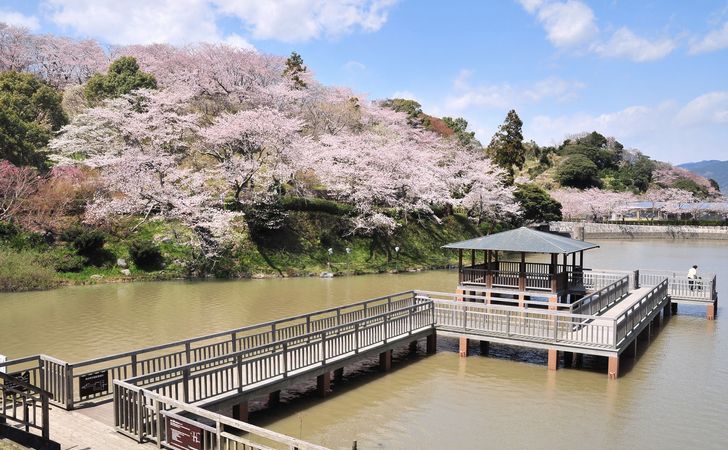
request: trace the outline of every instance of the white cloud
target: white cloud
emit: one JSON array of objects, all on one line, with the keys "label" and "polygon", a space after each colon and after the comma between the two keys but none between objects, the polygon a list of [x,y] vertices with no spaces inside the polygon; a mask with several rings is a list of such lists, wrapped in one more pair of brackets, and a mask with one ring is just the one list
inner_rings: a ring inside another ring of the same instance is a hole
[{"label": "white cloud", "polygon": [[[566,49],[577,49],[595,53],[603,57],[626,58],[636,62],[643,62],[656,60],[664,57],[672,52],[677,45],[670,37],[652,41],[639,36],[626,27],[619,28],[606,42],[600,37],[600,33],[593,10],[580,0],[555,1],[551,0],[517,0],[529,14],[535,15],[545,30],[549,41],[557,48]],[[726,25],[726,38],[728,41],[728,25]]]},{"label": "white cloud", "polygon": [[584,112],[564,115],[539,115],[532,118],[524,117],[524,136],[543,145],[560,144],[566,136],[585,131],[596,131],[608,136],[614,136],[628,147],[636,147],[652,157],[677,163],[705,159],[718,159],[723,158],[721,151],[728,137],[728,91],[706,93],[683,105],[671,101],[667,101],[654,105],[633,105],[617,111],[594,114]]},{"label": "white cloud", "polygon": [[410,91],[404,90],[402,91],[396,91],[392,94],[390,98],[396,98],[412,100],[419,102],[421,102],[420,101],[417,96],[417,95]]},{"label": "white cloud", "polygon": [[360,72],[366,70],[366,65],[360,62],[352,60],[347,62],[343,65],[343,69],[349,72]]},{"label": "white cloud", "polygon": [[543,0],[518,0],[518,1],[528,13],[532,14],[543,4]]},{"label": "white cloud", "polygon": [[38,18],[34,16],[27,16],[19,12],[6,9],[0,9],[0,21],[10,25],[26,28],[32,31],[36,31],[40,28],[40,24]]},{"label": "white cloud", "polygon": [[396,0],[350,0],[346,1],[328,0],[212,0],[220,12],[236,17],[246,23],[254,37],[261,39],[274,39],[286,42],[295,42],[304,41],[323,36],[339,36],[359,29],[366,32],[378,31],[387,20],[389,10]]},{"label": "white cloud", "polygon": [[97,38],[112,44],[130,44],[165,43],[180,44],[199,41],[218,41],[223,39],[216,25],[214,12],[204,0],[127,0],[123,1],[113,0],[47,0],[45,4],[51,20],[59,26],[70,28],[80,35]]},{"label": "white cloud", "polygon": [[453,93],[445,99],[445,105],[448,109],[460,111],[472,108],[513,108],[525,103],[531,103],[549,99],[555,100],[560,102],[574,100],[585,86],[582,82],[564,80],[556,77],[552,77],[535,82],[531,85],[519,86],[513,86],[507,83],[495,84],[473,84],[471,80],[473,73],[468,70],[462,70],[453,83]]},{"label": "white cloud", "polygon": [[724,22],[723,27],[712,31],[702,38],[692,43],[689,50],[691,54],[695,54],[715,51],[728,48],[728,22]]},{"label": "white cloud", "polygon": [[223,41],[227,44],[231,46],[246,50],[256,51],[256,49],[253,45],[240,35],[234,33],[225,37]]},{"label": "white cloud", "polygon": [[527,1],[521,3],[529,13],[537,13],[537,17],[547,33],[547,38],[557,47],[573,47],[589,41],[597,34],[598,29],[595,23],[595,17],[591,8],[582,2],[574,0],[568,0],[564,2],[539,2]]},{"label": "white cloud", "polygon": [[665,38],[655,41],[650,41],[635,34],[628,28],[624,27],[617,30],[612,36],[610,40],[605,43],[598,43],[593,46],[593,50],[598,54],[602,56],[616,58],[627,58],[637,62],[642,62],[651,61],[663,58],[674,50],[675,46],[675,42],[669,38]]},{"label": "white cloud", "polygon": [[694,99],[685,105],[678,113],[676,117],[676,123],[680,125],[688,126],[709,123],[720,124],[724,124],[728,123],[728,91],[717,91],[704,94]]},{"label": "white cloud", "polygon": [[360,30],[367,32],[376,31],[382,27],[395,0],[200,0],[43,0],[43,9],[51,21],[58,25],[72,30],[79,35],[97,38],[112,44],[153,43],[160,42],[178,44],[202,41],[211,42],[225,42],[245,48],[253,47],[240,33],[224,34],[217,23],[221,20],[230,17],[240,20],[244,28],[258,39],[274,39],[289,42],[303,41],[321,37],[334,37]]}]

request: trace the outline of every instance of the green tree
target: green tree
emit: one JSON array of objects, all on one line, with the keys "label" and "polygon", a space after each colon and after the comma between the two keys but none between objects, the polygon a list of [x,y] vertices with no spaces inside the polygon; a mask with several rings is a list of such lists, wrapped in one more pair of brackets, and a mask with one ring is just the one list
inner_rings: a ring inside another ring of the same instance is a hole
[{"label": "green tree", "polygon": [[617,173],[616,178],[620,184],[636,192],[645,192],[650,186],[655,168],[655,162],[648,157],[643,155],[640,155],[632,162],[622,166]]},{"label": "green tree", "polygon": [[304,64],[302,57],[297,52],[292,52],[285,64],[284,75],[291,78],[296,89],[303,89],[307,87],[306,82],[302,79],[301,74],[307,72],[307,68]]},{"label": "green tree", "polygon": [[467,120],[461,117],[456,118],[448,117],[443,117],[442,119],[445,123],[454,133],[461,145],[466,146],[472,146],[477,145],[479,148],[480,144],[475,138],[475,133],[467,131],[468,125]]},{"label": "green tree", "polygon": [[720,186],[718,182],[714,179],[713,178],[709,178],[708,180],[710,184],[715,190],[720,192]]},{"label": "green tree", "polygon": [[387,99],[382,102],[382,106],[392,109],[396,111],[406,113],[408,117],[408,122],[410,125],[429,126],[429,121],[426,115],[422,111],[420,103],[414,100],[398,98]]},{"label": "green tree", "polygon": [[547,191],[535,184],[530,183],[528,184],[519,184],[514,192],[514,196],[521,206],[523,213],[522,217],[523,221],[529,223],[558,221],[562,219],[561,204],[550,196]]},{"label": "green tree", "polygon": [[127,56],[116,59],[110,66],[106,74],[94,74],[88,81],[84,90],[84,94],[87,100],[92,103],[97,103],[105,99],[114,98],[130,93],[134,90],[142,88],[153,89],[157,89],[157,82],[153,75],[141,71],[136,59],[132,57]]},{"label": "green tree", "polygon": [[45,163],[45,156],[40,150],[45,147],[54,133],[67,123],[67,118],[61,107],[62,95],[52,87],[40,80],[32,74],[13,72],[1,72],[0,77],[0,159],[5,159],[18,166],[28,165],[42,168]]},{"label": "green tree", "polygon": [[523,123],[519,117],[515,110],[510,110],[507,115],[504,122],[500,127],[493,137],[487,149],[487,153],[492,160],[507,171],[512,179],[515,170],[514,167],[520,169],[523,167],[525,160],[525,153],[523,143],[522,127]]},{"label": "green tree", "polygon": [[580,188],[587,188],[601,185],[598,178],[598,168],[595,163],[585,156],[580,154],[575,154],[568,157],[558,168],[556,174],[556,179],[562,186],[566,186]]}]

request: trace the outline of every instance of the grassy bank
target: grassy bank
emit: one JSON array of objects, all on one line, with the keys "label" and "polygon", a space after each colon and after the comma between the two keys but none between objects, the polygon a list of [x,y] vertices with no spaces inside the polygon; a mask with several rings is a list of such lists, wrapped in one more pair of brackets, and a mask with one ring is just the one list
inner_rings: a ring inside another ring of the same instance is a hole
[{"label": "grassy bank", "polygon": [[[316,207],[306,209],[294,204],[281,228],[276,230],[251,231],[237,237],[216,261],[207,267],[204,276],[220,278],[245,278],[319,276],[321,272],[331,272],[336,275],[361,274],[439,268],[454,263],[454,255],[439,248],[445,243],[469,238],[480,234],[479,229],[462,215],[447,215],[440,224],[431,218],[412,218],[402,223],[393,236],[352,237],[345,235],[345,212]],[[96,230],[77,232],[66,241],[58,239],[50,244],[40,236],[6,228],[0,239],[0,291],[17,291],[46,289],[65,284],[83,284],[113,282],[162,280],[199,277],[200,273],[194,269],[200,263],[187,243],[189,231],[171,223],[153,222],[134,228],[129,224],[121,224],[116,230],[106,230],[100,238]],[[142,267],[136,262],[132,249],[140,242],[159,252],[160,259],[154,267]],[[99,240],[103,241],[101,247],[93,248]]]}]

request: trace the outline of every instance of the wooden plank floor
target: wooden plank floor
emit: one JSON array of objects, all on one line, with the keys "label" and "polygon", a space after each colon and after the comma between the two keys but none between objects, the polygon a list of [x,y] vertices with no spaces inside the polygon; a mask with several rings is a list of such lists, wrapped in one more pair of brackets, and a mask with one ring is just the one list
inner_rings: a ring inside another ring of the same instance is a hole
[{"label": "wooden plank floor", "polygon": [[600,317],[612,319],[616,318],[627,310],[640,300],[653,288],[649,287],[644,287],[632,291],[627,297],[623,299],[603,313]]},{"label": "wooden plank floor", "polygon": [[113,427],[113,410],[111,402],[96,407],[75,411],[66,411],[57,407],[51,407],[50,416],[50,438],[61,444],[62,450],[83,450],[87,449],[96,450],[139,450],[140,448],[151,447],[150,443],[142,447],[134,441],[116,432]]}]

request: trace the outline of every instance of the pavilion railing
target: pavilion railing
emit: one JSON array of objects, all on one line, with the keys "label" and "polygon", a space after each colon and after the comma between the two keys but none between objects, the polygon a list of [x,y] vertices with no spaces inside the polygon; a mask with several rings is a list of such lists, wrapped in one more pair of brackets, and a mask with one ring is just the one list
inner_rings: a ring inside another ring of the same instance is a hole
[{"label": "pavilion railing", "polygon": [[521,285],[521,262],[499,261],[488,264],[478,264],[462,268],[458,277],[461,284],[485,285],[490,287],[511,289],[516,288],[545,291],[562,290],[576,282],[580,282],[581,278],[579,269],[572,271],[572,266],[557,265],[558,272],[554,275],[551,264],[528,262],[524,264],[523,283]]}]

